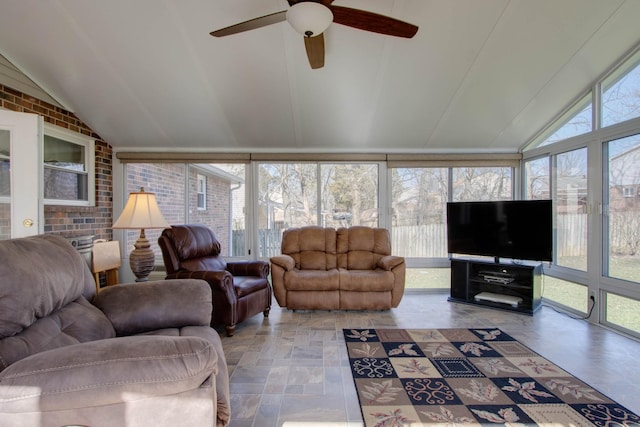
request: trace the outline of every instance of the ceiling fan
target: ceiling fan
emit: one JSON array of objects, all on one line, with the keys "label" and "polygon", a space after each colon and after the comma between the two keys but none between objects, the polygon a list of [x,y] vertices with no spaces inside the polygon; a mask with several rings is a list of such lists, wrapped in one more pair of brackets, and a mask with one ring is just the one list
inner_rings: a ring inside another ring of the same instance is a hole
[{"label": "ceiling fan", "polygon": [[417,26],[386,16],[358,9],[332,5],[334,0],[287,0],[290,6],[288,10],[278,12],[249,20],[211,32],[210,35],[217,37],[222,37],[259,28],[287,20],[297,32],[303,35],[308,59],[312,69],[322,68],[324,64],[325,51],[323,33],[332,22],[371,32],[406,38],[411,38],[419,31]]}]

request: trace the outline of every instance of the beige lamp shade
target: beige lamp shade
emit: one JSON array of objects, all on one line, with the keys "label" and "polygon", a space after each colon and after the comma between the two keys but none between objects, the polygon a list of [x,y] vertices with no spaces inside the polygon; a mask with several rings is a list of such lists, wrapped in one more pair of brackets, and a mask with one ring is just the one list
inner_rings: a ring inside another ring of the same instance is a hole
[{"label": "beige lamp shade", "polygon": [[142,187],[140,192],[131,192],[129,198],[123,211],[113,225],[112,228],[117,229],[142,229],[165,228],[170,228],[170,224],[164,219],[158,206],[154,193],[146,192]]},{"label": "beige lamp shade", "polygon": [[123,211],[111,228],[118,229],[139,229],[141,230],[139,239],[134,243],[134,250],[130,253],[129,258],[131,270],[136,277],[136,281],[141,282],[148,280],[148,276],[155,266],[155,256],[145,235],[145,229],[162,228],[169,228],[171,227],[163,217],[158,206],[154,193],[145,192],[143,187],[140,192],[134,192],[130,193],[128,200]]}]

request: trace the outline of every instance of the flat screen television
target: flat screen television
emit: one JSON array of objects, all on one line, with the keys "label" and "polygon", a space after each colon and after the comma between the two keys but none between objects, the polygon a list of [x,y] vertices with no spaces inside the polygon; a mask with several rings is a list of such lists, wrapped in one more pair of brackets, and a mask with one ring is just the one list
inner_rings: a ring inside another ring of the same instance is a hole
[{"label": "flat screen television", "polygon": [[447,203],[447,225],[448,253],[453,254],[474,255],[494,257],[497,263],[501,257],[515,260],[552,261],[552,200],[513,200],[509,201],[453,202]]}]

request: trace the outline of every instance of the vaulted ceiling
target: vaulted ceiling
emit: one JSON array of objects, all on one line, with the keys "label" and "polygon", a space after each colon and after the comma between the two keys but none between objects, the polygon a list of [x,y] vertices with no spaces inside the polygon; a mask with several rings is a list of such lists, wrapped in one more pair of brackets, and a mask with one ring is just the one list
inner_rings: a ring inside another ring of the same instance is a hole
[{"label": "vaulted ceiling", "polygon": [[358,30],[334,23],[325,31],[326,66],[312,71],[307,60],[302,37],[285,22],[226,37],[212,38],[210,32],[236,23],[290,8],[286,0],[2,0],[0,7],[0,54],[68,110],[74,112],[117,150],[215,151],[230,152],[516,152],[640,41],[640,0],[337,0],[332,4],[375,12],[420,26],[417,35],[410,40]]}]

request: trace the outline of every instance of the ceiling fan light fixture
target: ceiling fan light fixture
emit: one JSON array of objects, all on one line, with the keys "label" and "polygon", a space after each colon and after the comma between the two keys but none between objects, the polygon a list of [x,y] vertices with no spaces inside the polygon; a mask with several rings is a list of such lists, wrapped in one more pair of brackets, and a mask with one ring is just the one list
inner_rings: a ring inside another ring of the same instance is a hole
[{"label": "ceiling fan light fixture", "polygon": [[330,9],[320,3],[312,2],[299,2],[294,5],[287,11],[286,16],[288,22],[297,32],[307,37],[314,37],[319,35],[326,30],[333,20],[333,14]]}]

